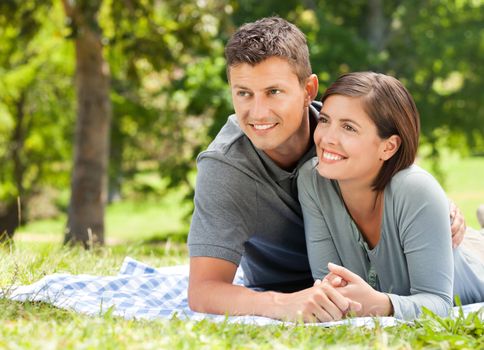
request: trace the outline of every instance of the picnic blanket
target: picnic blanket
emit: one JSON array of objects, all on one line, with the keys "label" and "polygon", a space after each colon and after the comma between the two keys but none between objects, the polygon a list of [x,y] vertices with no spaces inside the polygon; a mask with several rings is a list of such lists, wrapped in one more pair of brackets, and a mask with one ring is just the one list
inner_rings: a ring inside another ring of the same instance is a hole
[{"label": "picnic blanket", "polygon": [[[261,325],[278,324],[282,322],[270,318],[254,316],[228,316],[197,313],[189,309],[187,299],[188,275],[188,266],[184,265],[159,268],[154,268],[126,256],[118,275],[114,276],[75,275],[62,273],[49,275],[30,285],[14,287],[2,293],[4,297],[17,301],[39,301],[51,304],[59,308],[66,309],[93,316],[101,315],[109,311],[112,315],[130,319],[170,319],[175,316],[181,319],[196,320],[210,319],[215,322],[225,322]],[[382,326],[392,326],[404,322],[393,317],[358,317],[340,321],[311,324],[321,326],[332,326],[346,324],[357,326],[373,326],[377,323]],[[463,306],[464,314],[484,308],[484,303]],[[234,284],[243,284],[243,271],[239,269],[234,280]]]}]

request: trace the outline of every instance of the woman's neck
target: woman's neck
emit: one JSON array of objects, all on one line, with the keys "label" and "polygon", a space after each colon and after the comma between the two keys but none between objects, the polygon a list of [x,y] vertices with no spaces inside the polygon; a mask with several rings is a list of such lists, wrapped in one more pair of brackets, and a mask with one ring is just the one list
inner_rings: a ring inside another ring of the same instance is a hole
[{"label": "woman's neck", "polygon": [[368,244],[372,248],[378,244],[380,238],[381,222],[383,211],[383,207],[384,193],[372,190],[371,186],[366,185],[356,186],[344,183],[340,183],[340,188],[344,203],[350,215]]}]

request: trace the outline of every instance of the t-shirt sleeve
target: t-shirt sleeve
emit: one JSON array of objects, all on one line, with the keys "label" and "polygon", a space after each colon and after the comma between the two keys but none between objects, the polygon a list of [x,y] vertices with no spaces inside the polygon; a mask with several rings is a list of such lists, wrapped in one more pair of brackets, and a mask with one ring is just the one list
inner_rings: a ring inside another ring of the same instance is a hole
[{"label": "t-shirt sleeve", "polygon": [[222,161],[208,157],[199,159],[194,202],[194,210],[188,238],[189,253],[191,257],[214,257],[230,261],[239,265],[244,249],[244,243],[248,240],[250,233],[255,231],[253,226],[257,219],[256,183],[250,177],[234,167]]},{"label": "t-shirt sleeve", "polygon": [[394,207],[402,247],[406,260],[410,283],[410,296],[403,296],[388,294],[392,302],[395,317],[406,319],[412,319],[418,317],[423,306],[442,316],[447,315],[452,305],[453,281],[454,275],[449,218],[448,199],[438,183],[430,174],[421,171],[410,173],[404,177],[395,192]]},{"label": "t-shirt sleeve", "polygon": [[298,177],[298,194],[303,213],[304,225],[308,254],[312,275],[314,279],[320,279],[329,273],[327,265],[330,262],[341,265],[341,262],[326,222],[322,213],[317,196],[318,191],[314,188],[316,179],[314,172],[313,160],[309,160],[300,170]]}]

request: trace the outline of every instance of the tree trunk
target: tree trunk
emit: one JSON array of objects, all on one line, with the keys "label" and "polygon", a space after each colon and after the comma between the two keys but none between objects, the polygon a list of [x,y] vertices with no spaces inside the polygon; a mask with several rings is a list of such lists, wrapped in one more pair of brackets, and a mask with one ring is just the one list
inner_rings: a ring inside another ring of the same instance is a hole
[{"label": "tree trunk", "polygon": [[369,42],[376,51],[379,52],[383,50],[386,45],[387,34],[387,21],[384,14],[383,7],[383,0],[369,0],[368,4],[367,29],[367,37]]},{"label": "tree trunk", "polygon": [[10,241],[13,238],[15,231],[21,223],[21,207],[25,200],[24,195],[24,186],[23,186],[25,170],[25,162],[22,158],[22,153],[24,149],[25,133],[25,110],[26,90],[23,90],[15,104],[15,108],[12,108],[12,113],[16,118],[16,122],[11,139],[10,144],[11,145],[9,158],[13,161],[13,168],[14,182],[17,192],[17,198],[11,198],[5,203],[0,203],[0,242]]},{"label": "tree trunk", "polygon": [[87,249],[94,244],[104,244],[104,212],[107,196],[107,170],[109,154],[109,141],[111,114],[111,104],[109,94],[109,67],[103,57],[102,49],[101,34],[97,26],[97,9],[89,8],[85,12],[86,6],[77,1],[76,7],[70,7],[71,2],[65,0],[64,4],[67,15],[71,18],[75,36],[76,58],[76,82],[78,107],[75,136],[74,161],[71,182],[71,193],[65,239],[65,243],[82,243]]},{"label": "tree trunk", "polygon": [[0,243],[6,243],[4,242],[12,243],[12,239],[15,231],[19,225],[19,204],[16,202],[10,202],[0,206]]}]

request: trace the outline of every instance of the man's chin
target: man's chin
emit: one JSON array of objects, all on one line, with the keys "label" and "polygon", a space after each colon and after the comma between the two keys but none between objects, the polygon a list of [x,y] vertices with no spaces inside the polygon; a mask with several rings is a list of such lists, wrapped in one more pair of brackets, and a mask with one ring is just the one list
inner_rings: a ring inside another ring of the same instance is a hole
[{"label": "man's chin", "polygon": [[253,145],[258,149],[264,151],[264,152],[273,150],[274,149],[278,147],[274,141],[274,137],[273,139],[272,137],[270,141],[268,136],[265,140],[258,137],[254,137],[254,135],[250,135],[252,136],[248,136]]}]

